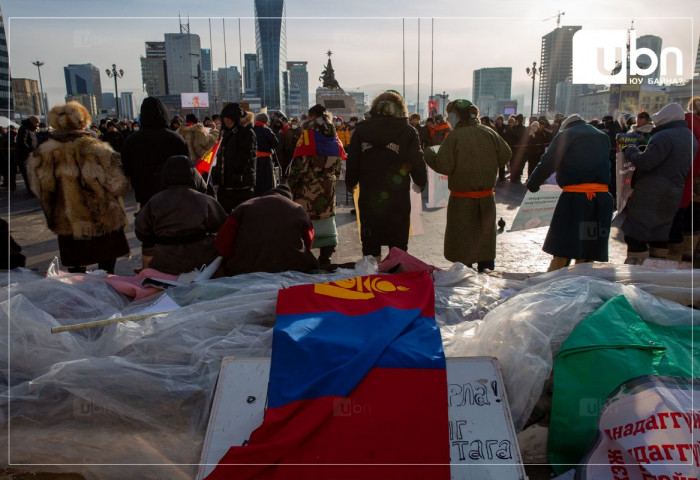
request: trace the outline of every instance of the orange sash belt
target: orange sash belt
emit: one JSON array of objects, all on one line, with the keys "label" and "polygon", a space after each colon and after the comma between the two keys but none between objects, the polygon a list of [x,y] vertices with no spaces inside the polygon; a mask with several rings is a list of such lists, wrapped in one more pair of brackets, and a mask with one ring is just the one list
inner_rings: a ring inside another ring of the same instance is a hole
[{"label": "orange sash belt", "polygon": [[574,193],[585,193],[589,201],[596,197],[596,193],[608,192],[608,185],[603,184],[591,183],[582,183],[584,184],[571,185],[563,187],[562,190],[563,192]]},{"label": "orange sash belt", "polygon": [[490,189],[486,190],[478,191],[463,192],[459,192],[451,191],[449,196],[460,198],[470,198],[475,199],[484,198],[495,194],[495,189]]},{"label": "orange sash belt", "polygon": [[273,153],[269,152],[257,151],[256,153],[257,157],[271,157]]}]

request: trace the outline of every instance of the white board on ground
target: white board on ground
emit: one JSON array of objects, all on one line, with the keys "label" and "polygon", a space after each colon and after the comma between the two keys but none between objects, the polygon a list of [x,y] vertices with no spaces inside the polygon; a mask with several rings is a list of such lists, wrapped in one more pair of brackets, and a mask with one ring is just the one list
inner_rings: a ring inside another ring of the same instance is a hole
[{"label": "white board on ground", "polygon": [[[497,360],[491,357],[447,358],[447,368],[449,427],[449,441],[451,461],[451,478],[455,480],[523,480],[527,478],[522,462]],[[202,452],[201,463],[197,478],[201,480],[208,475],[231,446],[245,444],[253,430],[262,423],[266,400],[270,366],[269,358],[238,359],[226,356],[223,360]]]}]

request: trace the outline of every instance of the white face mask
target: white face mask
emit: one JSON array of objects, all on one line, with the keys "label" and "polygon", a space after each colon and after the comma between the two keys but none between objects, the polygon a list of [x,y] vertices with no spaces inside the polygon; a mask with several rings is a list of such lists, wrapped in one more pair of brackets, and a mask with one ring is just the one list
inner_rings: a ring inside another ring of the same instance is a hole
[{"label": "white face mask", "polygon": [[292,129],[296,129],[298,128],[298,124],[292,124],[291,127]]},{"label": "white face mask", "polygon": [[342,122],[338,121],[336,121],[335,124],[335,126],[340,127],[342,124]]},{"label": "white face mask", "polygon": [[138,131],[139,129],[139,127],[133,127],[133,131]]},{"label": "white face mask", "polygon": [[350,122],[349,125],[351,127],[355,127],[356,123],[354,122]]},{"label": "white face mask", "polygon": [[448,121],[453,127],[457,125],[457,122],[458,124],[460,120],[458,115],[454,112],[450,112],[449,114],[448,112]]}]

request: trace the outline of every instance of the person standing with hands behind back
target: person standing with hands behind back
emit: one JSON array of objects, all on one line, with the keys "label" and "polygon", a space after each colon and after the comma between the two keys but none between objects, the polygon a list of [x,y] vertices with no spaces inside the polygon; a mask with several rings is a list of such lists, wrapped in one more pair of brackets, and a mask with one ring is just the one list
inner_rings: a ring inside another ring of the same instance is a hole
[{"label": "person standing with hands behind back", "polygon": [[349,148],[346,177],[347,188],[351,190],[359,184],[360,189],[358,202],[361,227],[362,252],[364,256],[370,255],[380,259],[382,246],[386,245],[406,251],[408,247],[411,205],[409,191],[412,179],[416,191],[421,192],[427,183],[426,168],[417,130],[408,124],[408,111],[404,100],[398,92],[390,90],[380,94],[373,100],[368,120],[358,123]]}]

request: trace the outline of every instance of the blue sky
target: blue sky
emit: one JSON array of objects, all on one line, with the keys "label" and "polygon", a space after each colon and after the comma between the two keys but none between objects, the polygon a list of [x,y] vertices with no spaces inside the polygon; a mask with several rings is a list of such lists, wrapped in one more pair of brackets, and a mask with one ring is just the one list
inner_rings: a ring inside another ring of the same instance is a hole
[{"label": "blue sky", "polygon": [[[523,95],[529,106],[530,81],[523,70],[534,61],[539,62],[541,37],[556,26],[556,19],[544,20],[561,10],[566,12],[561,21],[566,25],[582,25],[585,29],[626,28],[633,18],[639,35],[654,34],[662,37],[665,46],[676,46],[684,53],[684,71],[693,72],[699,33],[692,26],[700,16],[697,2],[677,0],[634,1],[516,0],[492,1],[437,0],[367,1],[287,0],[287,28],[288,60],[308,60],[310,91],[315,89],[329,49],[334,52],[333,62],[340,85],[349,90],[361,87],[370,95],[382,88],[402,87],[402,17],[407,17],[405,23],[407,100],[412,103],[416,99],[418,80],[418,17],[422,17],[420,51],[420,97],[425,102],[431,86],[431,20],[434,16],[433,90],[467,98],[471,95],[472,73],[476,68],[509,66],[513,68],[513,96]],[[107,0],[49,0],[17,1],[0,0],[9,40],[12,76],[37,78],[36,68],[30,62],[37,58],[43,59],[42,76],[50,104],[62,102],[66,91],[62,67],[70,63],[93,63],[103,71],[114,62],[125,71],[119,90],[134,91],[137,99],[143,97],[139,58],[144,52],[144,41],[162,40],[164,33],[178,31],[177,15],[190,16],[191,31],[200,35],[203,49],[210,46],[208,24],[211,17],[214,67],[224,66],[222,17],[226,17],[226,59],[228,65],[239,65],[238,17],[241,17],[242,52],[254,52],[253,0],[241,0],[198,2],[174,0]],[[113,82],[102,74],[103,91],[113,91]]]}]

